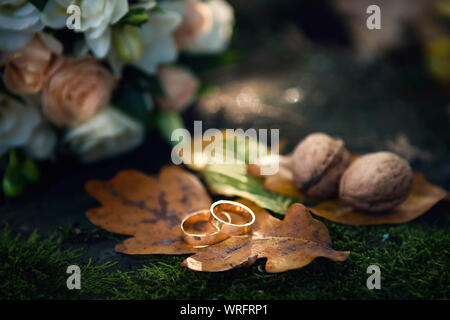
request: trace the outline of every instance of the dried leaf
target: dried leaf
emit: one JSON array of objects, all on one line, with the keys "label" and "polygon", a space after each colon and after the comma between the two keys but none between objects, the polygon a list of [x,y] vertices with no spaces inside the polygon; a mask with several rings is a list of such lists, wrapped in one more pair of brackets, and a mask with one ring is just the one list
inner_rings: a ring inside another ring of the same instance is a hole
[{"label": "dried leaf", "polygon": [[[373,213],[357,210],[352,208],[339,199],[332,199],[321,202],[310,208],[311,212],[317,215],[335,222],[350,225],[398,224],[410,221],[418,217],[426,212],[438,202],[444,199],[448,195],[446,191],[436,186],[429,183],[421,173],[414,173],[413,188],[408,198],[401,204],[389,212],[379,213]],[[293,177],[288,168],[284,167],[285,168],[274,175],[265,177],[264,187],[269,190],[284,195],[295,196],[295,191],[296,187],[293,181]],[[248,167],[248,172],[261,177],[258,173],[260,165],[256,164]],[[297,198],[304,201],[306,197],[298,190]]]},{"label": "dried leaf", "polygon": [[410,162],[420,160],[420,161],[429,162],[434,158],[433,154],[427,151],[421,149],[411,144],[408,138],[405,134],[398,134],[394,139],[386,142],[386,148],[391,151],[397,154],[402,156]]},{"label": "dried leaf", "polygon": [[256,218],[251,234],[243,236],[233,236],[217,244],[197,251],[195,255],[187,258],[182,265],[196,271],[214,272],[227,270],[241,266],[251,266],[258,258],[267,258],[265,270],[274,273],[300,268],[310,263],[317,257],[325,257],[335,261],[345,261],[349,255],[349,251],[336,251],[332,249],[329,233],[325,225],[321,222],[312,218],[309,212],[302,204],[296,203],[291,206],[283,220],[276,219],[266,211],[258,207],[247,200],[242,201],[255,212]]},{"label": "dried leaf", "polygon": [[112,179],[108,181],[91,180],[87,182],[85,187],[88,192],[101,203],[101,207],[89,210],[86,214],[92,223],[108,231],[133,236],[116,246],[116,251],[129,254],[182,254],[196,252],[193,248],[184,242],[179,224],[184,217],[191,212],[207,208],[211,205],[211,200],[205,189],[197,177],[181,168],[173,166],[169,166],[162,169],[157,179],[140,172],[132,170],[121,171]]},{"label": "dried leaf", "polygon": [[423,174],[415,173],[414,177],[412,190],[408,198],[400,205],[386,213],[373,213],[356,210],[350,207],[338,199],[324,201],[310,209],[313,213],[317,215],[335,222],[352,225],[398,224],[403,223],[413,220],[426,212],[438,202],[446,197],[447,192],[442,189],[429,183],[425,178]]},{"label": "dried leaf", "polygon": [[290,156],[279,156],[279,170],[276,174],[267,176],[263,176],[261,173],[261,169],[262,165],[261,162],[256,164],[249,164],[247,169],[248,173],[256,177],[264,178],[264,182],[263,184],[266,189],[277,193],[283,195],[297,199],[301,201],[306,201],[306,196],[294,185],[293,180],[293,175],[291,171],[289,166],[290,162]]},{"label": "dried leaf", "polygon": [[443,200],[448,201],[450,201],[450,193],[449,191]]}]

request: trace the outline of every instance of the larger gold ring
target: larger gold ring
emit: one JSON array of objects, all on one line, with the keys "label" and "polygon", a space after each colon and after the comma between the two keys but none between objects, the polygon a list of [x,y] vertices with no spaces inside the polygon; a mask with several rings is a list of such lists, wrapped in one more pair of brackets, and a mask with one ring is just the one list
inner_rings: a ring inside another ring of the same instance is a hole
[{"label": "larger gold ring", "polygon": [[[246,206],[240,203],[234,201],[224,200],[219,200],[211,205],[210,210],[211,216],[212,218],[211,223],[215,226],[223,233],[230,235],[238,235],[248,233],[256,219],[254,212]],[[244,223],[232,223],[234,216],[237,216]],[[230,217],[227,222],[219,216]]]},{"label": "larger gold ring", "polygon": [[[211,215],[209,209],[205,209],[192,213],[183,219],[180,225],[181,229],[183,233],[183,240],[195,248],[199,248],[206,247],[224,240],[229,236],[223,233],[217,225],[213,225],[209,224]],[[187,231],[191,227],[195,224],[201,223],[203,222],[210,227],[214,228],[214,231],[207,233],[202,233]],[[227,215],[224,217],[228,217],[228,221],[231,221],[231,218]]]}]

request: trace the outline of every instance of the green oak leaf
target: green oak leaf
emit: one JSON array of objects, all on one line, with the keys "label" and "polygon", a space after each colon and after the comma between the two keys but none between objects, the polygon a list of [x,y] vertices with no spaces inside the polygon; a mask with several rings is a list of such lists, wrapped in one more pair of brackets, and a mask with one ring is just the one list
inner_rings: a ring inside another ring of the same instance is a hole
[{"label": "green oak leaf", "polygon": [[[210,190],[214,193],[230,197],[241,197],[252,201],[261,207],[272,211],[279,214],[285,214],[291,204],[298,202],[298,200],[268,190],[264,187],[262,178],[255,177],[247,173],[247,165],[249,162],[249,153],[252,152],[261,156],[265,155],[269,153],[267,146],[253,139],[248,138],[244,140],[242,135],[237,134],[234,136],[226,135],[224,129],[222,132],[224,139],[222,145],[225,153],[226,148],[233,148],[236,162],[233,164],[217,164],[195,165],[188,165],[189,168],[200,172]],[[226,143],[228,139],[233,139],[234,143]]]},{"label": "green oak leaf", "polygon": [[213,193],[219,194],[231,197],[236,196],[244,198],[249,200],[261,207],[283,215],[286,213],[291,204],[298,202],[298,200],[266,190],[263,185],[263,180],[247,173],[246,165],[238,164],[234,165],[209,165],[201,172],[208,186]]}]

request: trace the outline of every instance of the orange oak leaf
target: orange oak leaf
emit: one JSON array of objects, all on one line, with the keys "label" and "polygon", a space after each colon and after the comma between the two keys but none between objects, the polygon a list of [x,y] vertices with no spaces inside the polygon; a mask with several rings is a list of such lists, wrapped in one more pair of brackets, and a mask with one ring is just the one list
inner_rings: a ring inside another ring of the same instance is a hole
[{"label": "orange oak leaf", "polygon": [[444,199],[447,193],[445,190],[433,185],[426,180],[423,174],[419,173],[414,173],[414,177],[412,189],[408,198],[402,203],[390,211],[383,213],[372,213],[354,209],[345,204],[342,200],[336,199],[324,201],[309,209],[317,215],[335,222],[354,225],[396,224],[404,223],[412,220],[420,216],[429,210],[438,202]]},{"label": "orange oak leaf", "polygon": [[133,236],[116,246],[116,251],[129,254],[184,254],[196,251],[193,247],[185,243],[181,237],[182,233],[179,226],[182,219],[191,212],[208,208],[211,204],[211,200],[205,189],[197,177],[182,168],[174,166],[167,166],[162,169],[157,179],[138,171],[132,170],[121,171],[113,179],[106,181],[92,180],[87,182],[85,187],[88,193],[102,203],[101,207],[89,210],[86,214],[89,220],[94,224],[110,232]]},{"label": "orange oak leaf", "polygon": [[263,184],[266,189],[287,196],[295,198],[301,201],[306,201],[306,196],[293,184],[293,175],[291,171],[290,166],[291,156],[278,156],[279,165],[279,169],[277,173],[273,175],[269,175],[265,176],[261,174],[261,170],[264,165],[267,161],[271,161],[269,156],[265,158],[268,160],[260,161],[264,159],[261,159],[257,164],[249,164],[247,168],[248,173],[254,176],[258,177],[262,177],[265,179]]},{"label": "orange oak leaf", "polygon": [[[366,225],[389,224],[396,224],[408,222],[420,216],[426,212],[438,202],[446,198],[447,192],[441,188],[431,184],[425,178],[423,174],[415,172],[414,175],[413,186],[409,197],[401,204],[392,210],[381,213],[372,213],[354,209],[339,199],[332,199],[320,202],[308,209],[314,214],[335,222],[350,225]],[[296,187],[293,181],[293,176],[288,167],[281,164],[289,162],[285,159],[280,165],[280,169],[277,174],[270,176],[265,176],[264,186],[269,190],[285,195],[293,196],[302,201],[306,198]],[[248,173],[261,177],[259,173],[261,164],[248,165]]]},{"label": "orange oak leaf", "polygon": [[336,251],[332,249],[330,236],[327,227],[321,222],[312,218],[310,213],[302,204],[296,203],[291,206],[282,221],[272,216],[266,211],[247,200],[242,200],[241,202],[249,207],[255,212],[256,220],[249,235],[233,236],[217,244],[199,250],[192,256],[183,261],[182,265],[196,271],[219,272],[242,266],[251,266],[258,258],[268,258],[265,266],[266,272],[275,273],[300,268],[308,264],[318,257],[325,257],[335,261],[345,261],[349,255],[349,251]]}]

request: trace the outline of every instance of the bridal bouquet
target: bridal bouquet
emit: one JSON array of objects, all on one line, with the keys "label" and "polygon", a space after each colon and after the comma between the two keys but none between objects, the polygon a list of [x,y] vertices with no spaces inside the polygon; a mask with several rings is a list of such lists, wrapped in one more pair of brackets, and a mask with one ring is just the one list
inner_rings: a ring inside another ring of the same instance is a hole
[{"label": "bridal bouquet", "polygon": [[114,156],[134,148],[142,143],[149,128],[161,128],[162,134],[168,125],[183,126],[178,113],[194,102],[200,83],[187,64],[180,61],[180,56],[197,57],[221,53],[226,49],[232,34],[234,18],[231,6],[224,0],[35,0],[0,0],[0,70],[2,77],[0,92],[0,157],[2,157],[3,190],[6,196],[21,195],[27,181],[32,182],[38,180],[39,170],[34,161],[53,159],[62,151],[77,155],[82,162],[87,163]]}]

